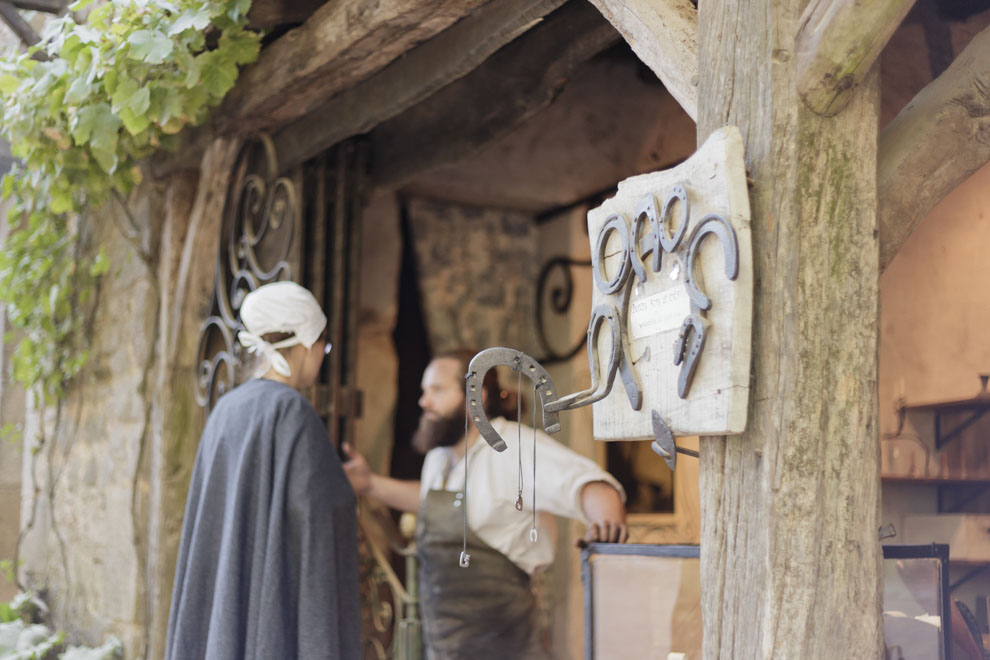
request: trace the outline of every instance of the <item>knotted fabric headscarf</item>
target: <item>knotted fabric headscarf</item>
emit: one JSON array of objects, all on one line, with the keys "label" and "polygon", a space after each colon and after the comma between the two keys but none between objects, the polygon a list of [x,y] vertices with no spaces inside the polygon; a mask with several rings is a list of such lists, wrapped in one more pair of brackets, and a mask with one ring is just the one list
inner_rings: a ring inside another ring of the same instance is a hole
[{"label": "knotted fabric headscarf", "polygon": [[[277,350],[299,344],[308,349],[318,340],[326,325],[326,317],[313,295],[306,289],[293,282],[283,281],[264,285],[246,296],[240,309],[241,320],[246,329],[238,333],[238,341],[251,353],[263,355],[274,370],[285,377],[291,376],[291,370],[285,358]],[[273,344],[263,339],[264,334],[293,332],[293,336]],[[261,369],[261,374],[268,369]]]}]

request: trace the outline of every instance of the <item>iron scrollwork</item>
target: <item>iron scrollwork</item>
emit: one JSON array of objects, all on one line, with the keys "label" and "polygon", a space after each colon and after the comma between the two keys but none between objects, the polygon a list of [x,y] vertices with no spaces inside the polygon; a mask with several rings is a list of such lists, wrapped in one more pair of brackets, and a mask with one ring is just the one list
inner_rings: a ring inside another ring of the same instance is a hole
[{"label": "iron scrollwork", "polygon": [[571,269],[575,267],[587,268],[593,264],[590,260],[578,260],[567,257],[554,257],[546,262],[540,271],[537,283],[536,314],[536,327],[539,339],[545,353],[540,363],[547,365],[568,361],[576,355],[586,343],[583,337],[563,352],[556,351],[549,340],[545,326],[545,309],[543,303],[552,273],[559,271],[563,278],[563,283],[549,290],[549,299],[552,312],[558,315],[565,315],[569,311],[573,297],[574,281]]},{"label": "iron scrollwork", "polygon": [[197,360],[196,401],[209,411],[219,397],[238,383],[241,362],[240,347],[236,340],[236,333],[240,329],[239,310],[246,294],[269,282],[292,279],[288,258],[299,210],[296,189],[288,178],[280,176],[273,141],[265,134],[244,142],[235,160],[226,194],[215,273],[213,299],[210,313],[201,326]]}]

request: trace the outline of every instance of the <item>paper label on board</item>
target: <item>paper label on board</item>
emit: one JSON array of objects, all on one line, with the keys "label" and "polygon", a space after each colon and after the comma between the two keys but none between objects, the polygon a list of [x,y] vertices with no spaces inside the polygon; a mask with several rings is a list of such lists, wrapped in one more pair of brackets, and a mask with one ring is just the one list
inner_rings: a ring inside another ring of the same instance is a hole
[{"label": "paper label on board", "polygon": [[634,299],[630,302],[629,313],[629,331],[632,339],[639,339],[679,328],[685,319],[690,313],[690,300],[684,286],[675,286],[664,291],[638,299]]}]

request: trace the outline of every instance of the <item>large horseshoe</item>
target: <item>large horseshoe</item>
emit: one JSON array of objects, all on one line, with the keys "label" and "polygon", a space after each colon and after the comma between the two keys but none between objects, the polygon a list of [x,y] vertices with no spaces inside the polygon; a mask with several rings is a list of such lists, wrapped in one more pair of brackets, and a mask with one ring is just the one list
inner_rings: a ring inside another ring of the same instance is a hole
[{"label": "large horseshoe", "polygon": [[730,280],[735,280],[738,275],[739,265],[739,250],[736,235],[730,223],[722,216],[715,214],[709,214],[702,219],[692,232],[687,252],[685,268],[685,282],[691,303],[703,311],[711,308],[712,303],[709,297],[696,286],[694,279],[694,261],[702,241],[708,234],[715,234],[720,239],[722,246],[726,277]]},{"label": "large horseshoe", "polygon": [[[555,401],[544,403],[544,414],[582,407],[603,399],[610,393],[622,356],[623,345],[618,311],[612,304],[604,303],[599,305],[593,310],[587,333],[587,350],[592,382],[588,389],[568,395]],[[611,333],[611,350],[605,379],[600,378],[597,343],[602,326],[607,319],[610,323]]]},{"label": "large horseshoe", "polygon": [[470,361],[466,378],[467,398],[466,405],[469,413],[477,429],[492,448],[500,452],[504,451],[507,447],[506,443],[492,426],[485,413],[482,398],[482,383],[489,370],[497,366],[506,366],[527,376],[533,383],[540,396],[543,410],[544,429],[549,435],[560,430],[559,417],[556,411],[548,411],[548,404],[556,399],[555,387],[552,379],[546,370],[533,358],[522,352],[507,348],[496,347],[482,350]]},{"label": "large horseshoe", "polygon": [[[680,398],[685,399],[690,388],[706,340],[708,327],[710,322],[697,314],[691,314],[684,320],[674,347],[674,365],[682,365],[678,380],[678,394]],[[692,333],[694,337],[689,346],[689,337]]]}]

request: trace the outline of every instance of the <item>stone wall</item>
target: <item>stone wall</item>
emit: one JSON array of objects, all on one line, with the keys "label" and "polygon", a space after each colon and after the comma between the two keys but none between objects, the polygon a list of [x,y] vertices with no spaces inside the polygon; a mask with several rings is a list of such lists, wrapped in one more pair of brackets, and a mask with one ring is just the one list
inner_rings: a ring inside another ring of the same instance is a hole
[{"label": "stone wall", "polygon": [[[0,350],[0,381],[0,427],[14,429],[12,434],[0,439],[0,561],[14,561],[21,517],[21,480],[23,445],[23,428],[26,406],[24,390],[7,377],[14,344],[4,344]],[[9,601],[17,591],[16,583],[0,570],[0,602]],[[4,243],[8,229],[6,218],[6,204],[0,204],[0,246]],[[0,337],[8,331],[4,306],[0,305]],[[2,162],[4,149],[0,149],[0,160]],[[0,162],[0,171],[5,165]]]},{"label": "stone wall", "polygon": [[207,150],[201,176],[183,172],[163,182],[145,184],[129,199],[130,218],[115,204],[102,211],[93,240],[105,246],[112,267],[102,280],[88,314],[91,359],[61,405],[27,416],[25,439],[20,580],[28,587],[42,592],[51,606],[54,626],[68,633],[71,642],[95,644],[114,633],[123,640],[126,658],[161,658],[189,474],[203,422],[202,410],[195,404],[193,387],[199,327],[210,303],[221,212],[233,145],[220,141]]},{"label": "stone wall", "polygon": [[20,572],[23,583],[44,594],[50,604],[57,627],[86,643],[99,643],[106,632],[116,632],[129,651],[142,650],[144,634],[144,545],[147,504],[146,445],[149,428],[150,374],[155,358],[158,285],[147,254],[152,232],[160,223],[160,191],[147,185],[134,196],[132,214],[144,231],[132,241],[123,236],[126,219],[119,207],[108,207],[99,214],[105,222],[92,222],[93,240],[106,246],[112,269],[100,282],[92,307],[76,311],[87,316],[90,362],[73,383],[64,402],[29,416],[26,438],[25,473]]}]

